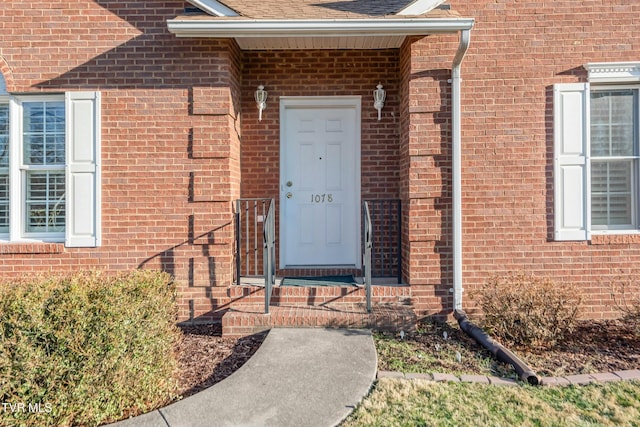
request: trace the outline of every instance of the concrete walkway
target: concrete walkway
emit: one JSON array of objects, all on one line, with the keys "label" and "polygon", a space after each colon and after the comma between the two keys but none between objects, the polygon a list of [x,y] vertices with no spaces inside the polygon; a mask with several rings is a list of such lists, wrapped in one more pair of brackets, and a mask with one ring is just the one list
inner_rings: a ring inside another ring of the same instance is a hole
[{"label": "concrete walkway", "polygon": [[348,415],[368,392],[376,376],[377,356],[370,331],[355,329],[276,328],[271,330],[263,343],[250,360],[228,378],[197,394],[163,408],[141,416],[116,423],[111,427],[242,427],[294,426],[317,427],[328,427],[337,425]]}]

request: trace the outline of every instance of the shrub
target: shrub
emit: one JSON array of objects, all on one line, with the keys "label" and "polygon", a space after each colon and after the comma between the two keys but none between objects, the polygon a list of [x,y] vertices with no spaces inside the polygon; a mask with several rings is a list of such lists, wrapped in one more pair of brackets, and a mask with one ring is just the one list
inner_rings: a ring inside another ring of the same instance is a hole
[{"label": "shrub", "polygon": [[491,276],[483,287],[471,295],[477,301],[484,314],[483,326],[496,337],[518,345],[552,347],[565,336],[573,331],[577,323],[577,316],[581,302],[580,294],[575,286],[563,283],[558,284],[548,278],[537,277],[523,272]]},{"label": "shrub", "polygon": [[634,329],[636,334],[640,336],[640,282],[635,277],[629,278],[630,277],[619,276],[614,279],[611,288],[611,295],[616,307],[623,315],[623,319],[629,323]]},{"label": "shrub", "polygon": [[174,350],[177,337],[175,291],[167,274],[141,270],[117,276],[109,276],[99,273],[81,273],[60,277],[40,277],[0,283],[0,402],[6,403],[0,410],[0,426],[42,426],[97,425],[148,411],[164,404],[175,397],[176,384],[176,358]]}]

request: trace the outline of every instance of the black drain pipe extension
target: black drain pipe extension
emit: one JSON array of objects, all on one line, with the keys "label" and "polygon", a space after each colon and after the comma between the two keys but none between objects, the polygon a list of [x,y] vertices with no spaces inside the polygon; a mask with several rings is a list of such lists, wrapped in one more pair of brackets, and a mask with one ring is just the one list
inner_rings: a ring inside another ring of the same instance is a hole
[{"label": "black drain pipe extension", "polygon": [[537,385],[541,382],[535,372],[514,354],[509,350],[486,334],[482,329],[471,322],[464,311],[456,309],[453,313],[454,317],[458,322],[461,329],[467,334],[491,352],[495,358],[502,362],[512,365],[521,379],[532,385]]}]

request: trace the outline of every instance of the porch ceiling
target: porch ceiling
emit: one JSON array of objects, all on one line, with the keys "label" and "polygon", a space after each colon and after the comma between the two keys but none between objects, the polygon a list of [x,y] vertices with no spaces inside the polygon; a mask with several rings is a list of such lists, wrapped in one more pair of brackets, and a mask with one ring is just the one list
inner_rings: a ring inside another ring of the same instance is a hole
[{"label": "porch ceiling", "polygon": [[474,21],[472,18],[448,17],[399,17],[343,19],[248,19],[237,17],[213,17],[209,15],[184,15],[168,21],[168,30],[179,37],[234,38],[242,50],[322,49],[372,49],[399,48],[407,36],[425,36],[430,34],[451,33],[471,29]]}]

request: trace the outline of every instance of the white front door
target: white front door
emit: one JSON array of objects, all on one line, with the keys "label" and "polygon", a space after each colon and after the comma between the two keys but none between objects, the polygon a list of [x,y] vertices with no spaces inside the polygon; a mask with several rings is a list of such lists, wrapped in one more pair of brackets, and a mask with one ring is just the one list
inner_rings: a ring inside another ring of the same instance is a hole
[{"label": "white front door", "polygon": [[360,97],[283,98],[281,100],[281,161],[280,204],[281,208],[280,225],[280,267],[339,266],[360,267],[360,214]]}]

